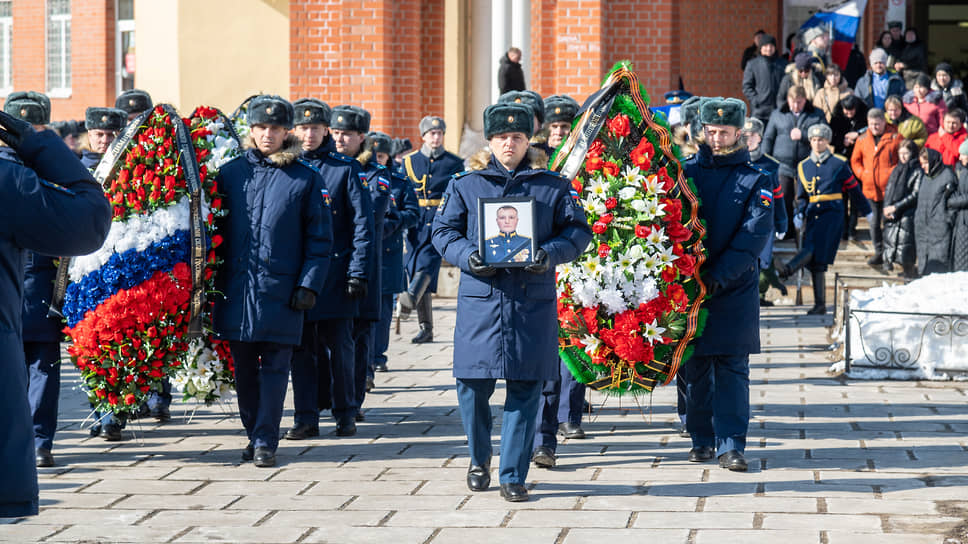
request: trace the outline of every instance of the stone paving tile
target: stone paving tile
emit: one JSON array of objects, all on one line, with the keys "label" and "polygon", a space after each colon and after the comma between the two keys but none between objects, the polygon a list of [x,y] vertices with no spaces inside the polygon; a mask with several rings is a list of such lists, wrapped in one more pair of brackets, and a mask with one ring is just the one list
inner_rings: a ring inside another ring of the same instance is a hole
[{"label": "stone paving tile", "polygon": [[24,524],[55,525],[96,524],[115,526],[124,525],[130,525],[144,518],[151,512],[147,509],[139,510],[92,509],[71,508],[73,509],[48,508],[41,510],[38,516],[27,518],[22,522]]},{"label": "stone paving tile", "polygon": [[866,534],[851,532],[830,531],[826,533],[827,535],[827,544],[956,544],[951,541],[946,541],[945,537],[939,535],[919,534],[915,533],[901,534]]},{"label": "stone paving tile", "polygon": [[877,516],[869,515],[830,514],[802,514],[768,513],[763,515],[762,528],[767,529],[781,530],[790,529],[819,530],[848,530],[860,533],[882,533],[881,519]]},{"label": "stone paving tile", "polygon": [[219,510],[240,499],[242,497],[236,496],[161,495],[155,494],[136,494],[131,495],[112,505],[112,509],[131,509],[142,510],[146,509],[197,510]]},{"label": "stone paving tile", "polygon": [[305,511],[292,510],[277,512],[260,526],[269,527],[309,526],[326,528],[326,530],[342,527],[357,527],[376,526],[393,513],[389,510],[325,511]]},{"label": "stone paving tile", "polygon": [[174,481],[162,480],[154,481],[146,480],[135,483],[130,483],[124,480],[105,479],[85,489],[85,491],[95,493],[123,493],[135,490],[145,493],[154,494],[167,494],[178,495],[187,494],[205,484],[205,482],[196,480],[188,481]]},{"label": "stone paving tile", "polygon": [[129,543],[166,542],[182,531],[183,527],[110,526],[87,524],[78,524],[71,526],[62,532],[43,540],[46,542],[96,543]]},{"label": "stone paving tile", "polygon": [[[44,525],[6,524],[0,521],[0,542],[31,542],[38,541],[63,529],[63,525],[56,524],[50,525]],[[74,539],[75,542],[81,539]],[[3,520],[6,521],[14,521],[12,520]]]},{"label": "stone paving tile", "polygon": [[268,509],[256,511],[252,510],[164,510],[158,511],[152,516],[138,524],[142,526],[159,527],[179,526],[184,527],[192,526],[245,527],[252,527],[270,513]]},{"label": "stone paving tile", "polygon": [[724,512],[707,511],[701,512],[676,512],[672,515],[668,512],[648,511],[650,512],[637,512],[633,527],[638,528],[679,528],[683,526],[698,529],[754,529],[754,513]]},{"label": "stone paving tile", "polygon": [[40,508],[105,508],[123,498],[125,494],[93,493],[57,492],[50,491],[44,491],[40,503]]},{"label": "stone paving tile", "polygon": [[406,510],[410,511],[419,510],[455,510],[465,500],[465,496],[408,496],[360,496],[345,508],[349,510]]},{"label": "stone paving tile", "polygon": [[300,542],[310,543],[345,544],[373,544],[382,543],[405,544],[422,544],[430,538],[434,530],[430,528],[390,527],[327,527],[318,529]]},{"label": "stone paving tile", "polygon": [[[306,496],[319,495],[407,495],[420,493],[412,493],[419,488],[421,492],[430,482],[425,485],[420,481],[356,481],[334,480],[324,480],[315,483],[301,494]],[[440,494],[450,495],[459,494],[456,487],[450,492]],[[467,490],[465,484],[463,489]]]},{"label": "stone paving tile", "polygon": [[674,518],[682,513],[695,512],[698,499],[689,497],[660,497],[648,495],[630,495],[596,494],[587,497],[582,504],[582,510],[631,510],[639,512],[657,511]]},{"label": "stone paving tile", "polygon": [[496,487],[489,491],[473,493],[466,502],[461,506],[460,510],[498,510],[502,509],[509,510],[575,510],[579,504],[580,496],[573,494],[560,494],[550,493],[545,490],[537,489],[529,489],[529,501],[514,503],[507,502],[500,496]]},{"label": "stone paving tile", "polygon": [[227,509],[234,510],[280,510],[284,511],[291,510],[334,510],[349,502],[352,496],[346,495],[314,495],[288,496],[272,496],[248,495],[231,504]]},{"label": "stone paving tile", "polygon": [[817,499],[811,498],[744,496],[746,497],[709,497],[704,500],[703,510],[707,512],[715,511],[728,512],[745,512],[762,513],[769,512],[792,513],[818,513]]},{"label": "stone paving tile", "polygon": [[472,510],[450,511],[433,511],[429,510],[417,511],[398,511],[385,522],[385,526],[396,527],[499,527],[508,515],[508,511],[504,509],[498,510]]},{"label": "stone paving tile", "polygon": [[267,544],[296,542],[300,537],[310,532],[310,527],[250,527],[228,526],[206,526],[204,527],[196,527],[173,542],[180,543],[206,543],[216,541],[239,543],[254,543]]},{"label": "stone paving tile", "polygon": [[695,544],[776,544],[781,542],[785,544],[816,544],[821,541],[818,530],[768,530],[702,529],[696,532]]},{"label": "stone paving tile", "polygon": [[290,481],[268,482],[253,482],[233,480],[227,481],[213,481],[195,491],[192,495],[199,496],[217,496],[221,495],[238,496],[242,495],[283,496],[295,495],[311,486],[309,482]]},{"label": "stone paving tile", "polygon": [[687,544],[689,537],[689,529],[594,529],[574,528],[569,530],[562,544],[602,544],[606,542],[610,544],[640,544],[648,542],[666,544]]},{"label": "stone paving tile", "polygon": [[589,511],[585,510],[577,511],[517,510],[508,524],[508,527],[524,528],[529,527],[543,527],[624,528],[628,526],[632,512],[608,510]]},{"label": "stone paving tile", "polygon": [[493,544],[554,543],[563,530],[556,528],[443,528],[430,542],[434,544],[458,544],[481,543]]}]

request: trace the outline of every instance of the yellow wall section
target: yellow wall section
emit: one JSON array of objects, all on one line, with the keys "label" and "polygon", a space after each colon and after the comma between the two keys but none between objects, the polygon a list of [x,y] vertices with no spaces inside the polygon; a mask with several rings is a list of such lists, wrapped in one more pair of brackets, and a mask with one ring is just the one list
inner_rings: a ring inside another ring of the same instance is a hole
[{"label": "yellow wall section", "polygon": [[138,62],[135,85],[151,93],[156,102],[166,101],[174,104],[185,117],[198,105],[216,106],[229,115],[249,95],[261,93],[277,94],[289,98],[289,0],[136,0],[136,31]]}]

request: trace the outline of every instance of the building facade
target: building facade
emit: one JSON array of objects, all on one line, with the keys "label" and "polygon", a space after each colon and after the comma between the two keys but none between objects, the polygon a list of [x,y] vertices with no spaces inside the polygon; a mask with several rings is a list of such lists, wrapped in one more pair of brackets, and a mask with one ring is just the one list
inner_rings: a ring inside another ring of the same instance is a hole
[{"label": "building facade", "polygon": [[[417,141],[419,119],[426,114],[442,115],[448,123],[448,148],[467,150],[481,144],[481,111],[497,97],[497,64],[509,46],[521,47],[527,86],[543,95],[568,94],[580,101],[597,88],[608,69],[618,60],[630,60],[657,105],[664,92],[680,85],[694,94],[741,96],[740,56],[758,28],[775,35],[779,42],[821,6],[825,0],[735,0],[729,3],[695,0],[301,0],[0,0],[0,97],[14,90],[42,90],[52,97],[53,119],[82,118],[85,107],[110,105],[120,90],[136,87],[149,91],[157,102],[170,102],[187,115],[196,104],[215,105],[230,114],[246,96],[266,92],[294,99],[313,96],[332,104],[357,104],[373,112],[373,128]],[[968,56],[968,52],[945,49],[949,44],[968,43],[968,6],[957,0],[868,0],[858,39],[867,52],[888,20],[897,18],[918,26],[928,42],[932,62],[957,55]],[[932,33],[944,37],[944,43],[932,43]]]}]

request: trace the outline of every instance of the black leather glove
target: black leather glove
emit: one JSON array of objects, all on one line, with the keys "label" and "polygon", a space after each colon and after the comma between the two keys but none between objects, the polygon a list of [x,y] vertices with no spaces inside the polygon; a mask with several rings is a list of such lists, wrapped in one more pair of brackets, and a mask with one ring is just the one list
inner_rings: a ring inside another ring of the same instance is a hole
[{"label": "black leather glove", "polygon": [[32,126],[28,123],[22,120],[16,118],[4,112],[0,111],[0,139],[10,147],[16,151],[18,151],[26,135],[33,131]]},{"label": "black leather glove", "polygon": [[363,279],[352,277],[347,280],[346,287],[346,295],[351,299],[360,299],[365,297],[367,293],[367,282]]},{"label": "black leather glove", "polygon": [[717,282],[713,280],[706,281],[707,296],[713,296],[717,293],[722,289],[721,285]]},{"label": "black leather glove", "polygon": [[537,274],[543,274],[549,270],[550,266],[550,262],[548,254],[544,250],[539,248],[535,253],[532,264],[525,267],[525,270],[530,273]]},{"label": "black leather glove", "polygon": [[311,309],[314,307],[316,300],[316,293],[308,288],[302,287],[297,287],[292,294],[289,305],[294,311],[306,311]]},{"label": "black leather glove", "polygon": [[494,267],[486,264],[476,249],[468,258],[468,265],[472,274],[481,277],[487,277],[494,276],[498,270]]}]

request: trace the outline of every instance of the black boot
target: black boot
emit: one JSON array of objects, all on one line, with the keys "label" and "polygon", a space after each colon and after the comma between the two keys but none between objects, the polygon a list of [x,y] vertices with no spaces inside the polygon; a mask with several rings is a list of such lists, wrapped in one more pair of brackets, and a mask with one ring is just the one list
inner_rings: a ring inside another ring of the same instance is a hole
[{"label": "black boot", "polygon": [[779,275],[779,278],[784,280],[789,278],[799,269],[809,264],[812,260],[812,249],[803,248],[788,262],[786,264],[779,260],[774,263],[776,271]]},{"label": "black boot", "polygon": [[422,271],[417,271],[414,275],[406,291],[399,294],[398,298],[400,305],[401,317],[407,317],[418,304],[420,300],[423,296],[432,279],[430,275]]},{"label": "black boot", "polygon": [[419,344],[433,342],[433,336],[432,298],[430,293],[425,293],[418,301],[416,306],[418,317],[420,332],[412,339],[412,343]]},{"label": "black boot", "polygon": [[768,284],[768,286],[772,286],[778,289],[783,296],[787,296],[788,292],[787,287],[779,280],[776,269],[772,266],[761,270],[761,277],[764,277]]},{"label": "black boot", "polygon": [[815,304],[807,313],[807,315],[823,315],[826,313],[825,300],[825,278],[824,271],[811,271],[812,281],[812,285],[814,296]]}]

